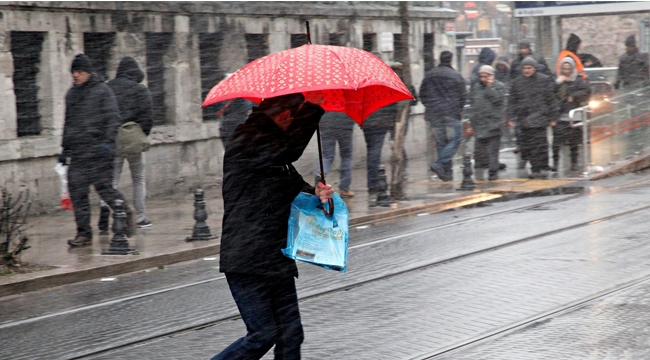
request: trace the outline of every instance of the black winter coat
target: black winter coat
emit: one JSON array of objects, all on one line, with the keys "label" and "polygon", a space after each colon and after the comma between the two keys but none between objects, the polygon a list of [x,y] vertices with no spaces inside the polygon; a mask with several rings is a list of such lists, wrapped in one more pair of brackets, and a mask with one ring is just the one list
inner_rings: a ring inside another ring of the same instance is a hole
[{"label": "black winter coat", "polygon": [[480,53],[478,58],[478,62],[472,70],[470,77],[471,84],[472,86],[477,83],[480,82],[479,71],[482,66],[487,65],[491,66],[495,60],[497,56],[495,52],[491,49],[486,47],[482,49]]},{"label": "black winter coat", "polygon": [[74,86],[68,90],[65,100],[66,107],[62,143],[63,153],[72,158],[99,158],[99,146],[104,143],[114,144],[117,130],[121,123],[119,111],[116,99],[112,91],[104,82],[100,75],[93,73],[90,79],[82,85]]},{"label": "black winter coat", "polygon": [[[565,81],[564,83],[555,85],[555,91],[559,109],[559,114],[567,114],[574,109],[585,105],[590,98],[591,92],[589,85],[582,77],[578,76],[575,81]],[[568,97],[572,97],[573,101],[568,103]]]},{"label": "black winter coat", "polygon": [[[220,127],[220,134],[225,145],[229,147],[229,141],[237,127],[245,122],[252,108],[252,102],[242,98],[238,98],[231,101],[222,102],[221,105],[223,117]],[[224,109],[222,108],[227,105]]]},{"label": "black winter coat", "polygon": [[[363,123],[362,130],[367,132],[368,131],[374,132],[375,131],[391,131],[394,129],[398,114],[399,111],[398,102],[383,107],[377,110],[367,117]],[[410,101],[409,106],[417,105],[417,95],[413,85],[408,85],[407,87],[415,99]]]},{"label": "black winter coat", "polygon": [[420,88],[419,95],[421,101],[425,107],[425,120],[432,122],[439,122],[444,124],[448,122],[460,121],[465,103],[466,99],[466,85],[462,76],[451,67],[444,65],[440,65],[426,74]]},{"label": "black winter coat", "polygon": [[526,77],[522,75],[513,80],[508,103],[508,109],[509,119],[516,122],[522,128],[544,128],[549,126],[551,122],[556,121],[558,117],[557,105],[554,82],[547,76],[537,72],[530,77]]},{"label": "black winter coat", "polygon": [[299,159],[314,133],[324,111],[320,106],[306,103],[297,115],[286,131],[282,131],[269,116],[255,108],[245,123],[237,127],[224,156],[224,179],[223,188],[224,210],[220,256],[220,271],[269,276],[297,276],[297,268],[294,261],[284,256],[281,251],[286,245],[291,203],[301,191],[314,193],[314,188],[304,181],[302,177],[291,164]]},{"label": "black winter coat", "polygon": [[138,123],[146,135],[150,134],[153,124],[153,110],[152,97],[148,88],[140,83],[144,78],[144,74],[133,57],[125,57],[121,61],[118,67],[116,78],[108,82],[108,85],[113,91],[117,100],[122,120],[122,124],[132,121]]},{"label": "black winter coat", "polygon": [[[541,73],[548,76],[552,76],[551,71],[544,57],[538,54],[533,54],[532,53],[526,57],[530,56],[537,61],[537,65],[536,69],[538,73]],[[510,68],[510,79],[513,80],[522,75],[522,70],[521,63],[525,57],[519,55],[512,62]]]},{"label": "black winter coat", "polygon": [[647,53],[641,53],[637,50],[631,54],[627,52],[620,57],[617,78],[615,84],[615,88],[617,89],[622,85],[623,88],[640,88],[647,85],[649,78],[649,68],[650,62]]},{"label": "black winter coat", "polygon": [[495,81],[493,85],[489,87],[480,82],[472,86],[470,94],[470,107],[469,116],[471,124],[477,138],[482,139],[491,137],[501,135],[501,126],[504,122],[506,86],[499,81]]}]

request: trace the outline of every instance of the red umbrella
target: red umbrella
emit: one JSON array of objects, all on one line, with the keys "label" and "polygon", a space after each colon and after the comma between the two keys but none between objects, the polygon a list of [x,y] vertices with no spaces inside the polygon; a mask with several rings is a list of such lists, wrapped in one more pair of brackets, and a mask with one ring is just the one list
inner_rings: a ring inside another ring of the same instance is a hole
[{"label": "red umbrella", "polygon": [[413,96],[392,69],[376,56],[364,50],[345,47],[307,44],[299,47],[272,54],[251,62],[212,88],[204,102],[204,106],[235,98],[243,98],[259,103],[263,99],[292,93],[321,91],[324,101],[321,105],[325,111],[344,112],[361,126],[369,114],[380,108],[402,100],[412,100]]}]

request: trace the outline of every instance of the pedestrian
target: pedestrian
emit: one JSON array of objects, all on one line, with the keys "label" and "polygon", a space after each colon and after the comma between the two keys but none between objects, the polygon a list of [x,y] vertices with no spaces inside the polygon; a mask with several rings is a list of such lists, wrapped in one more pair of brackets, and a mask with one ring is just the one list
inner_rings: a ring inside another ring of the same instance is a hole
[{"label": "pedestrian", "polygon": [[615,82],[615,89],[624,89],[630,91],[642,88],[648,85],[648,81],[650,78],[649,64],[650,64],[648,53],[641,53],[637,47],[635,37],[634,35],[630,35],[625,41],[626,51],[619,59],[617,78]]},{"label": "pedestrian", "polygon": [[[101,197],[109,206],[113,206],[117,199],[125,199],[112,185],[115,136],[121,121],[119,109],[113,91],[104,83],[103,78],[94,71],[90,58],[83,54],[78,54],[71,63],[71,70],[74,86],[68,90],[65,100],[65,119],[62,140],[63,151],[59,157],[59,162],[68,166],[68,187],[74,209],[77,233],[74,239],[67,241],[71,247],[91,245],[92,241],[92,229],[90,225],[89,186],[93,185]],[[127,224],[126,235],[131,237],[135,230],[135,222],[130,207],[124,203],[127,216]]]},{"label": "pedestrian", "polygon": [[499,154],[501,138],[501,126],[504,122],[506,86],[494,78],[495,69],[488,65],[484,65],[478,70],[479,82],[473,85],[470,94],[470,112],[469,117],[475,136],[474,152],[476,179],[482,179],[484,171],[488,169],[488,181],[498,180],[499,162]]},{"label": "pedestrian", "polygon": [[561,60],[560,72],[555,81],[556,83],[555,92],[558,103],[560,116],[553,129],[553,143],[552,147],[553,159],[552,171],[558,171],[559,167],[559,159],[561,145],[568,145],[570,148],[571,170],[575,172],[578,168],[578,147],[582,140],[582,132],[581,128],[575,128],[571,127],[568,114],[572,110],[588,103],[591,93],[589,85],[582,77],[578,76],[574,59],[569,56]]},{"label": "pedestrian", "polygon": [[521,39],[518,44],[519,53],[512,62],[510,68],[510,77],[511,81],[513,80],[522,74],[522,66],[521,62],[527,57],[533,58],[537,63],[536,67],[537,72],[547,75],[552,76],[550,69],[543,56],[539,54],[533,53],[531,42],[529,39]]},{"label": "pedestrian", "polygon": [[[399,121],[398,117],[400,116],[399,111],[399,104],[402,103],[409,108],[404,126],[405,135],[408,131],[410,120],[410,107],[417,105],[418,101],[417,94],[414,86],[410,83],[405,83],[407,88],[414,98],[413,100],[394,103],[388,106],[395,116],[395,122]],[[403,68],[402,63],[394,62],[390,66],[404,83]],[[407,170],[409,161],[406,149],[405,142],[403,149],[403,161],[402,165],[404,177],[408,178]],[[391,143],[394,144],[395,138],[395,125],[389,130]]]},{"label": "pedestrian", "polygon": [[497,56],[495,52],[489,47],[484,47],[479,54],[478,62],[473,68],[470,76],[471,86],[480,82],[479,77],[479,70],[482,66],[487,65],[491,66],[495,60]]},{"label": "pedestrian", "polygon": [[548,155],[547,126],[552,125],[557,118],[557,105],[555,97],[554,84],[549,77],[537,71],[536,62],[532,57],[527,57],[522,62],[522,74],[513,80],[508,103],[508,112],[510,124],[518,126],[521,130],[520,137],[520,149],[523,160],[530,161],[532,173],[529,178],[540,179],[545,177],[542,172],[549,170]]},{"label": "pedestrian", "polygon": [[388,132],[394,129],[397,110],[397,104],[391,104],[391,105],[380,108],[368,116],[363,125],[362,128],[366,144],[367,156],[367,186],[369,199],[380,191],[378,187],[379,180],[378,177],[379,166],[381,165],[381,159],[382,151],[386,136]]},{"label": "pedestrian", "polygon": [[435,137],[438,159],[430,165],[430,169],[443,181],[453,181],[452,159],[459,147],[463,136],[461,121],[462,112],[465,104],[466,94],[466,86],[463,77],[451,67],[453,55],[450,51],[443,51],[440,55],[440,65],[425,75],[419,93],[420,98],[425,107],[425,119],[429,125]]},{"label": "pedestrian", "polygon": [[576,70],[581,77],[586,80],[587,76],[584,70],[584,66],[578,54],[580,47],[581,43],[581,39],[575,34],[571,33],[567,41],[566,48],[559,53],[556,69],[556,74],[560,73],[561,61],[567,56],[571,57],[574,61],[576,65]]},{"label": "pedestrian", "polygon": [[[151,94],[148,88],[140,83],[144,80],[144,73],[140,68],[136,60],[132,57],[123,57],[117,69],[116,78],[106,84],[112,89],[118,104],[122,124],[129,122],[136,122],[145,135],[149,136],[153,125],[153,107]],[[132,178],[133,192],[133,199],[136,212],[136,223],[139,228],[151,227],[152,223],[145,216],[146,187],[145,172],[146,163],[144,151],[130,154],[116,154],[114,161],[113,179],[112,186],[117,190],[125,159],[128,163]],[[108,205],[102,201],[100,211],[99,229],[101,234],[108,234],[109,220],[110,211]]]},{"label": "pedestrian", "polygon": [[284,256],[281,251],[286,245],[291,204],[295,197],[302,191],[318,195],[323,203],[333,195],[333,188],[320,182],[315,187],[305,182],[292,163],[298,160],[309,143],[324,111],[319,105],[323,101],[322,96],[313,96],[307,99],[300,93],[264,99],[252,112],[245,123],[237,127],[225,154],[223,170],[224,174],[223,193],[224,207],[219,270],[224,273],[247,330],[247,334],[213,357],[212,360],[260,359],[275,345],[275,359],[300,359],[300,347],[304,337],[300,317],[294,277],[299,276],[295,261]]},{"label": "pedestrian", "polygon": [[[246,121],[252,109],[252,102],[242,98],[235,98],[237,99],[222,102],[218,113],[222,115],[222,118],[220,126],[220,134],[224,149],[225,150],[229,144],[229,141],[235,129]],[[222,81],[228,79],[232,74],[228,73]]]},{"label": "pedestrian", "polygon": [[509,60],[507,56],[502,56],[497,58],[495,62],[495,80],[500,82],[506,86],[509,86],[511,78],[510,77],[510,67]]},{"label": "pedestrian", "polygon": [[[327,112],[322,117],[320,123],[320,131],[322,144],[323,162],[323,170],[327,176],[335,157],[336,145],[338,143],[341,166],[339,189],[339,195],[343,198],[354,196],[354,192],[350,190],[352,175],[353,135],[354,126],[355,122],[345,114],[340,112]],[[318,164],[316,172],[316,183],[320,182],[320,167]]]}]

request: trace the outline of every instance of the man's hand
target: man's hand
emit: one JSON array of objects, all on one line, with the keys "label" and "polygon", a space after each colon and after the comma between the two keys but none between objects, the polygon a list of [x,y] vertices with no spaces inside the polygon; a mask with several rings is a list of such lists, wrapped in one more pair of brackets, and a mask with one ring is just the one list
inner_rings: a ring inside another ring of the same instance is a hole
[{"label": "man's hand", "polygon": [[506,121],[506,125],[511,126],[509,127],[514,127],[515,125],[514,121]]},{"label": "man's hand", "polygon": [[320,199],[322,203],[326,203],[332,196],[334,192],[334,191],[331,185],[326,185],[319,181],[316,185],[315,188],[315,193]]},{"label": "man's hand", "polygon": [[554,127],[558,124],[555,122],[551,122],[550,125],[552,127]]},{"label": "man's hand", "polygon": [[573,100],[572,96],[569,96],[567,101],[569,102],[573,102]]},{"label": "man's hand", "polygon": [[559,75],[556,80],[558,84],[565,82],[567,79],[567,77],[563,75]]}]

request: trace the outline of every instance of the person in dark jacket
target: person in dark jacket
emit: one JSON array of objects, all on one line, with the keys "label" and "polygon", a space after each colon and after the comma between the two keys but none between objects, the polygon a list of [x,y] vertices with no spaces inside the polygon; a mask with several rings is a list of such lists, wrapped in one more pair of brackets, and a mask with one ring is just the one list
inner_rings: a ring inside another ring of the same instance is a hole
[{"label": "person in dark jacket", "polygon": [[[327,176],[335,157],[336,144],[338,141],[339,152],[341,160],[341,167],[339,187],[339,195],[344,198],[347,197],[353,197],[355,193],[350,190],[352,175],[353,136],[354,124],[356,123],[345,114],[340,112],[328,112],[323,115],[320,122],[320,129],[322,145],[323,159],[323,170]],[[320,166],[317,166],[316,173],[316,182],[320,182]]]},{"label": "person in dark jacket", "polygon": [[522,74],[522,66],[521,62],[527,57],[532,57],[536,61],[537,65],[536,71],[542,74],[550,76],[552,75],[550,69],[543,56],[533,53],[531,46],[531,41],[528,39],[523,39],[518,42],[519,53],[517,57],[512,61],[510,69],[510,77],[511,81],[518,77]]},{"label": "person in dark jacket", "polygon": [[[144,74],[134,57],[125,57],[120,61],[115,78],[106,84],[112,89],[117,101],[121,117],[121,123],[134,122],[138,124],[146,135],[150,134],[153,124],[153,109],[151,93],[148,88],[140,83],[144,80]],[[145,161],[145,153],[141,153],[124,156],[117,155],[114,160],[113,187],[117,190],[125,159],[128,161],[133,185],[133,196],[136,213],[136,222],[139,229],[152,226],[151,222],[145,216],[146,209],[145,202],[146,198]],[[102,201],[100,212],[99,228],[102,234],[108,234],[109,218],[110,212],[107,204]]]},{"label": "person in dark jacket", "polygon": [[479,82],[473,85],[470,94],[470,121],[475,134],[474,156],[475,162],[475,167],[477,179],[483,178],[483,174],[486,168],[489,175],[488,180],[492,181],[498,179],[499,161],[499,154],[501,134],[501,126],[504,121],[506,88],[504,84],[494,79],[495,69],[488,65],[484,65],[478,70]]},{"label": "person in dark jacket", "polygon": [[[119,109],[113,92],[94,71],[90,58],[83,54],[78,54],[71,63],[71,70],[74,85],[66,94],[65,103],[66,107],[62,143],[63,150],[59,158],[59,163],[68,164],[68,186],[77,224],[77,236],[67,243],[73,247],[90,245],[92,241],[92,229],[90,225],[89,186],[93,185],[101,197],[109,206],[113,206],[116,199],[125,199],[112,185],[114,150],[114,144],[117,130],[121,123]],[[127,213],[127,236],[134,234],[134,222],[130,208],[125,202],[125,209]]]},{"label": "person in dark jacket", "polygon": [[558,59],[556,67],[556,74],[560,72],[560,64],[562,60],[566,57],[571,57],[574,61],[576,65],[576,70],[581,77],[586,80],[588,79],[586,74],[584,71],[584,66],[578,54],[578,50],[580,49],[581,39],[575,34],[571,33],[567,41],[567,44],[565,49],[561,51],[557,59]]},{"label": "person in dark jacket", "polygon": [[500,82],[506,86],[509,86],[511,78],[510,77],[510,67],[509,60],[507,56],[502,56],[497,58],[494,65],[495,71],[495,80]]},{"label": "person in dark jacket", "polygon": [[369,199],[379,192],[378,185],[378,174],[381,163],[381,156],[383,147],[387,133],[394,129],[397,111],[397,104],[392,104],[377,110],[368,116],[364,122],[362,129],[366,143],[367,157],[367,183]]},{"label": "person in dark jacket", "polygon": [[473,68],[470,76],[471,86],[480,82],[479,77],[479,70],[482,66],[487,65],[491,66],[497,57],[495,52],[489,47],[484,47],[481,51],[478,58],[478,62]]},{"label": "person in dark jacket", "polygon": [[572,57],[565,57],[561,62],[560,73],[556,80],[555,94],[559,105],[559,109],[560,117],[553,129],[553,144],[552,148],[553,158],[553,171],[559,170],[559,158],[561,145],[567,145],[570,147],[571,167],[571,171],[575,171],[579,168],[577,164],[578,158],[578,146],[582,141],[582,132],[581,128],[572,128],[570,125],[568,115],[571,110],[582,106],[588,102],[591,94],[590,88],[588,84],[583,78],[578,75],[575,62]]},{"label": "person in dark jacket", "polygon": [[641,53],[637,47],[634,34],[625,39],[626,53],[621,56],[619,62],[617,78],[615,84],[615,89],[624,89],[630,91],[638,89],[648,85],[648,81],[650,78],[649,64],[650,64],[648,53]]},{"label": "person in dark jacket", "polygon": [[532,174],[530,178],[544,178],[542,171],[549,171],[548,158],[548,144],[546,132],[549,125],[553,125],[557,117],[557,105],[555,97],[554,84],[548,76],[537,72],[536,62],[531,56],[522,61],[522,75],[513,80],[508,103],[508,113],[510,122],[515,124],[521,128],[520,141],[520,149],[523,159],[530,161]]},{"label": "person in dark jacket", "polygon": [[304,181],[292,164],[300,158],[313,135],[324,111],[319,105],[324,100],[316,95],[306,101],[302,94],[290,94],[263,100],[259,107],[255,107],[245,123],[237,127],[224,157],[224,171],[223,194],[224,208],[219,269],[225,276],[248,332],[246,336],[236,341],[220,353],[214,356],[211,360],[259,359],[275,345],[275,358],[280,359],[299,359],[303,334],[294,279],[299,274],[295,262],[284,256],[281,251],[286,245],[291,204],[295,197],[302,191],[317,195],[324,203],[333,195],[332,187],[321,182],[314,187]]},{"label": "person in dark jacket", "polygon": [[220,127],[220,133],[223,145],[224,145],[224,151],[229,145],[230,140],[235,130],[238,126],[246,121],[252,109],[253,103],[243,98],[238,98],[231,101],[224,102],[219,112],[222,116]]},{"label": "person in dark jacket", "polygon": [[453,55],[450,51],[443,51],[440,55],[440,65],[425,75],[419,93],[420,98],[425,107],[425,119],[431,127],[436,143],[438,158],[429,168],[443,181],[453,181],[452,159],[459,147],[463,137],[461,119],[466,96],[466,86],[463,77],[451,67]]}]

